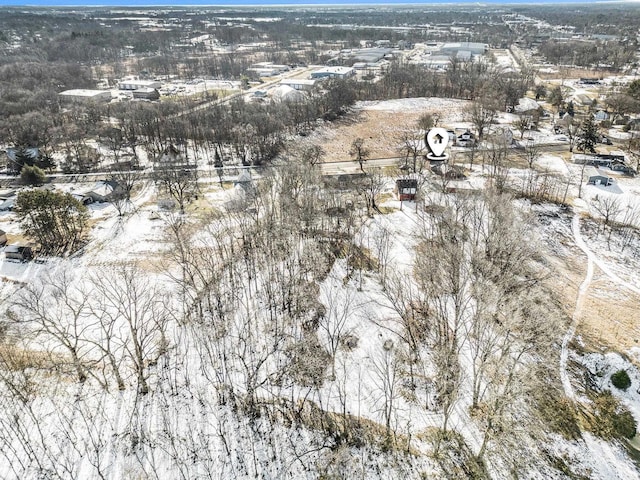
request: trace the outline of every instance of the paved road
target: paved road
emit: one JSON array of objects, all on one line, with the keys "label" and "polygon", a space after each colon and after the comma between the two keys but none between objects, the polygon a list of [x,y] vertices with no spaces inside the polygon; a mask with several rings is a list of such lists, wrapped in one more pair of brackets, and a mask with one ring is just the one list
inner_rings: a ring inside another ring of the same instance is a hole
[{"label": "paved road", "polygon": [[[349,160],[343,160],[345,161],[325,162],[322,165],[322,173],[325,175],[356,174],[361,172],[360,166],[357,161]],[[381,168],[395,166],[399,166],[404,164],[404,157],[391,157],[387,158],[368,159],[364,164],[364,168]],[[556,144],[540,145],[540,151],[548,153],[560,153],[568,151],[568,146],[565,142],[561,144]],[[460,148],[454,151],[460,155],[468,154],[471,150]],[[482,154],[482,148],[475,151],[477,160]]]},{"label": "paved road", "polygon": [[294,77],[307,73],[319,67],[313,66],[307,67],[299,67],[278,76],[274,79],[243,91],[239,92],[198,105],[184,110],[174,115],[173,118],[182,116],[202,110],[231,101],[232,99],[252,94],[258,91],[268,89],[275,85],[279,84],[282,79]]}]

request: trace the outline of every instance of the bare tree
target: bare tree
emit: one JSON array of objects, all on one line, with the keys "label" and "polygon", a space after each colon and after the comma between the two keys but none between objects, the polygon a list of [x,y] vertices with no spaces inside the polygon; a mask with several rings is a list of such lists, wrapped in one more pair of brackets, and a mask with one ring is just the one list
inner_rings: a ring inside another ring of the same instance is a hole
[{"label": "bare tree", "polygon": [[377,395],[375,401],[377,407],[381,414],[385,427],[385,437],[390,447],[394,444],[395,432],[392,423],[396,414],[398,397],[401,383],[400,364],[394,351],[393,343],[391,340],[387,340],[380,353],[372,362],[373,368],[372,375],[372,379],[376,388]]},{"label": "bare tree", "polygon": [[197,167],[184,164],[171,164],[167,165],[158,165],[154,171],[154,177],[156,182],[171,198],[177,202],[181,213],[185,213],[185,207],[192,199],[196,198],[199,191],[197,180]]},{"label": "bare tree", "polygon": [[405,169],[409,168],[408,160],[411,159],[411,171],[415,173],[418,169],[417,161],[419,156],[424,155],[425,151],[425,146],[423,138],[417,137],[414,132],[406,131],[401,134],[400,139],[402,143],[401,150],[405,158]]},{"label": "bare tree", "polygon": [[113,163],[118,164],[120,160],[122,150],[126,147],[127,141],[123,132],[120,128],[109,126],[102,129],[100,133],[100,140],[110,151],[113,157]]},{"label": "bare tree", "polygon": [[336,286],[342,283],[335,284],[332,286],[325,286],[325,283],[321,288],[321,297],[323,301],[324,308],[322,314],[319,319],[319,328],[326,340],[327,347],[332,359],[332,376],[335,376],[335,361],[338,350],[345,340],[349,332],[347,325],[348,321],[353,314],[355,308],[353,295],[348,290],[344,296],[336,290]]},{"label": "bare tree", "polygon": [[166,296],[145,272],[135,265],[117,265],[98,278],[94,276],[94,288],[99,294],[94,310],[100,314],[102,323],[108,325],[117,325],[123,330],[117,330],[122,336],[118,338],[130,362],[137,381],[138,392],[144,395],[149,392],[149,370],[167,350],[166,328],[169,318]]},{"label": "bare tree", "polygon": [[566,127],[565,129],[569,144],[569,151],[572,152],[575,145],[578,139],[578,135],[581,127],[579,122],[576,122],[571,116],[567,116],[565,122]]},{"label": "bare tree", "polygon": [[498,109],[497,102],[494,98],[488,97],[484,97],[472,102],[470,106],[466,110],[466,115],[469,120],[474,126],[478,134],[478,140],[480,143],[483,139],[487,128],[494,122]]},{"label": "bare tree", "polygon": [[9,315],[13,322],[24,326],[27,335],[31,336],[34,341],[43,343],[51,355],[66,354],[79,382],[83,383],[87,380],[92,363],[89,345],[85,340],[87,330],[91,328],[92,321],[88,308],[89,296],[75,284],[75,280],[67,269],[46,272],[39,281],[32,282],[22,287],[10,306]]},{"label": "bare tree", "polygon": [[487,139],[487,146],[483,152],[483,163],[489,166],[489,176],[495,189],[499,192],[505,191],[508,176],[508,169],[507,162],[509,153],[509,149],[503,135],[494,135]]},{"label": "bare tree", "polygon": [[515,124],[516,127],[520,133],[520,139],[522,140],[524,136],[524,133],[531,128],[531,124],[532,120],[531,116],[527,115],[520,115],[516,121]]},{"label": "bare tree", "polygon": [[430,356],[436,371],[435,378],[436,400],[443,413],[443,429],[446,433],[451,412],[457,400],[462,375],[459,358],[459,353],[464,341],[464,319],[473,301],[471,285],[472,280],[469,253],[465,247],[466,229],[465,220],[469,214],[469,206],[465,200],[456,197],[443,208],[435,211],[430,219],[431,226],[416,249],[415,268],[416,281],[423,295],[422,310],[429,313],[430,327],[426,333],[430,350]]},{"label": "bare tree", "polygon": [[323,159],[326,154],[325,150],[319,145],[310,145],[302,148],[300,153],[301,159],[304,163],[314,167],[322,163]]},{"label": "bare tree", "polygon": [[582,162],[582,165],[580,169],[580,174],[578,180],[579,184],[578,185],[578,198],[583,198],[581,197],[583,185],[585,179],[584,176],[585,178],[584,172],[585,174],[586,167],[589,162],[586,161],[586,160]]},{"label": "bare tree", "polygon": [[377,199],[384,189],[386,183],[386,179],[382,173],[380,168],[369,168],[363,171],[367,174],[363,178],[359,179],[357,185],[358,192],[364,197],[367,207],[367,212],[369,215],[378,210]]},{"label": "bare tree", "polygon": [[528,165],[529,169],[533,169],[535,163],[540,157],[542,153],[540,146],[533,141],[527,141],[525,145],[523,155]]},{"label": "bare tree", "polygon": [[131,205],[131,196],[134,189],[141,179],[141,172],[136,170],[132,170],[130,165],[118,165],[112,165],[109,180],[113,186],[113,191],[110,198],[111,201],[121,217],[125,212],[127,207]]},{"label": "bare tree", "polygon": [[365,142],[363,138],[359,137],[352,141],[351,147],[349,153],[359,164],[361,170],[364,174],[364,169],[363,165],[369,157],[370,153],[369,149],[365,147]]},{"label": "bare tree", "polygon": [[621,251],[623,251],[632,244],[635,237],[638,236],[638,230],[637,226],[640,219],[640,209],[629,204],[621,216],[620,221],[616,223],[615,228],[620,239],[620,243]]},{"label": "bare tree", "polygon": [[606,194],[604,195],[599,195],[594,198],[591,203],[591,207],[602,217],[603,227],[604,230],[609,230],[609,234],[607,237],[608,244],[610,242],[612,231],[613,233],[613,225],[617,220],[618,216],[621,214],[623,209],[619,198]]},{"label": "bare tree", "polygon": [[612,119],[611,117],[612,124],[615,124],[617,118],[621,116],[623,117],[629,113],[638,109],[638,101],[629,95],[622,93],[617,94],[612,92],[613,93],[607,95],[606,100],[606,106],[612,111]]},{"label": "bare tree", "polygon": [[426,112],[421,115],[418,119],[417,124],[418,128],[425,131],[425,132],[435,127],[437,127],[440,121],[440,115],[437,113],[432,113]]},{"label": "bare tree", "polygon": [[635,167],[636,173],[640,172],[640,137],[637,131],[631,131],[625,150],[628,152],[631,159],[635,159]]},{"label": "bare tree", "polygon": [[393,235],[391,230],[382,226],[380,226],[374,233],[372,238],[373,242],[375,255],[378,260],[378,268],[381,278],[383,286],[384,287],[386,283],[388,266],[391,262],[391,250],[394,244]]},{"label": "bare tree", "polygon": [[498,442],[505,432],[511,431],[515,412],[522,407],[522,401],[529,393],[534,384],[531,379],[536,377],[552,356],[552,351],[549,347],[553,332],[557,311],[545,298],[547,293],[538,288],[530,289],[525,288],[501,301],[497,315],[496,322],[492,328],[497,329],[502,339],[497,345],[489,361],[491,375],[486,378],[484,397],[477,410],[478,418],[482,423],[483,440],[477,456],[482,457],[490,442]]}]

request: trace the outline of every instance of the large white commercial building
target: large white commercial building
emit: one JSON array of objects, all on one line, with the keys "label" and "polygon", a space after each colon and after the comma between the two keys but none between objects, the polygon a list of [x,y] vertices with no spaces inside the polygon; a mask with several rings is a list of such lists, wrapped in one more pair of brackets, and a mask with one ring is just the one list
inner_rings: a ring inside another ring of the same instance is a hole
[{"label": "large white commercial building", "polygon": [[107,90],[72,89],[60,93],[59,96],[62,100],[73,102],[87,102],[91,101],[98,102],[109,102],[112,98],[111,91]]},{"label": "large white commercial building", "polygon": [[321,69],[315,71],[311,73],[311,79],[330,78],[336,78],[345,79],[350,77],[355,76],[356,72],[354,68],[341,66],[335,66],[331,67],[325,67]]}]

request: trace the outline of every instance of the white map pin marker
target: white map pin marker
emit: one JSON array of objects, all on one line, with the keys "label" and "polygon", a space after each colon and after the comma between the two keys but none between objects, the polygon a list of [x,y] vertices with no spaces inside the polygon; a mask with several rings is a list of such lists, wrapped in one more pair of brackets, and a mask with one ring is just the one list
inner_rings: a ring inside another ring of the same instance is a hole
[{"label": "white map pin marker", "polygon": [[449,140],[449,134],[446,129],[440,127],[436,128],[432,128],[428,133],[426,138],[428,145],[432,152],[435,156],[439,157],[443,156],[445,150],[448,144]]}]

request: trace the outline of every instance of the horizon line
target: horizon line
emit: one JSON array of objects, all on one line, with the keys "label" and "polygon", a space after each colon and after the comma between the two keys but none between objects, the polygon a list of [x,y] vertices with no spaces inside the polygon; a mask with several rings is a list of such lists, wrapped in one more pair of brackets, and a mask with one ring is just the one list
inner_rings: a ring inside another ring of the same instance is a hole
[{"label": "horizon line", "polygon": [[0,0],[0,6],[9,8],[16,7],[22,8],[26,7],[37,8],[59,7],[66,8],[107,8],[112,7],[131,8],[172,7],[180,8],[189,7],[278,7],[341,6],[345,7],[354,6],[379,5],[399,6],[426,5],[472,5],[481,6],[490,4],[511,5],[523,5],[576,4],[591,5],[640,3],[640,0],[485,0],[481,1],[475,0],[445,0],[405,1],[383,0],[379,1],[371,0],[328,1],[324,0],[305,0],[305,3],[299,3],[294,0],[279,0],[273,3],[266,2],[258,3],[254,0],[223,0],[216,3],[211,3],[207,0],[200,2],[192,0],[187,0],[183,3],[175,0],[166,0],[152,1],[148,3],[144,0],[139,3],[134,0],[124,3],[118,3],[125,0],[116,0],[112,3],[103,0],[93,3],[82,0],[77,0],[69,3],[69,0],[35,2],[5,4]]}]

